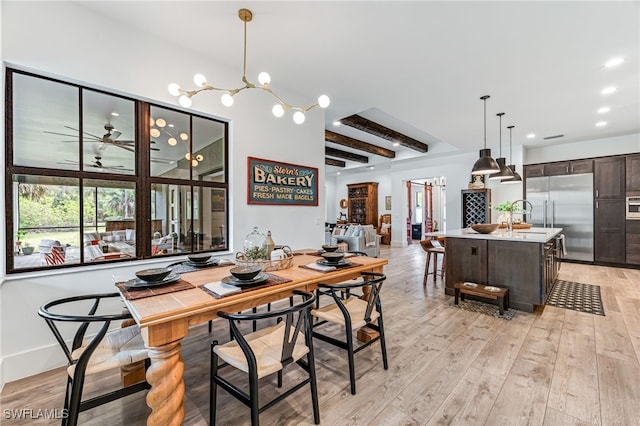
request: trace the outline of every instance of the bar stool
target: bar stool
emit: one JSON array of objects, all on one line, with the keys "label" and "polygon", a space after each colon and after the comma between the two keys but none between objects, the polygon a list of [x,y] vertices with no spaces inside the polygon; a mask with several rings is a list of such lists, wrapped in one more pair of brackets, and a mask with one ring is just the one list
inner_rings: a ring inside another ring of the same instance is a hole
[{"label": "bar stool", "polygon": [[[427,279],[428,275],[433,274],[434,276],[434,281],[436,275],[438,271],[437,267],[438,259],[438,255],[442,253],[442,266],[440,270],[441,278],[444,278],[445,260],[445,250],[443,246],[444,239],[439,239],[437,240],[421,240],[420,243],[422,248],[426,253],[426,259],[425,270],[423,280],[423,286],[427,286]],[[429,267],[431,259],[432,253],[434,260],[433,272],[429,272]]]}]

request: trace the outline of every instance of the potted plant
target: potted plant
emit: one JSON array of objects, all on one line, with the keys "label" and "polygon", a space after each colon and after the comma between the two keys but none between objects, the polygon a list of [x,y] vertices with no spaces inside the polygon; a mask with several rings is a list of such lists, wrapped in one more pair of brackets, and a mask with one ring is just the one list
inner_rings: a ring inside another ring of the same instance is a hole
[{"label": "potted plant", "polygon": [[33,248],[28,242],[25,242],[24,246],[22,247],[22,251],[24,255],[29,255],[33,254],[34,250],[34,246]]},{"label": "potted plant", "polygon": [[504,202],[493,207],[494,210],[501,212],[498,218],[498,222],[502,224],[507,222],[509,218],[512,213],[523,213],[521,206],[517,205],[513,207],[513,212],[512,209],[512,202],[508,200]]}]

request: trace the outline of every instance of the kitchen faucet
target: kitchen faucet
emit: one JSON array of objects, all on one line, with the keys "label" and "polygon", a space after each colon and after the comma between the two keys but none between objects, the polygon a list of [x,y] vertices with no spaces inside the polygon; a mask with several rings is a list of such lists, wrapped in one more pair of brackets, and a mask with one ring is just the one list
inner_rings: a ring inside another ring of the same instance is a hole
[{"label": "kitchen faucet", "polygon": [[[511,205],[509,211],[509,218],[507,224],[507,228],[510,233],[512,233],[513,229],[513,211],[516,206],[517,203],[522,202],[524,203],[525,207],[522,213],[525,214],[531,215],[533,208],[533,207],[532,203],[525,199],[521,199],[514,201]],[[527,203],[529,207],[528,211],[526,205]]]}]

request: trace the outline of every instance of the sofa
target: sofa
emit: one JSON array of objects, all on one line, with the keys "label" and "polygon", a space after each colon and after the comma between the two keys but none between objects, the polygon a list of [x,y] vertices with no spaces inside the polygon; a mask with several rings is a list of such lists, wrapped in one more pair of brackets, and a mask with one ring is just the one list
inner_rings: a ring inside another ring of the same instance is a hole
[{"label": "sofa", "polygon": [[356,251],[364,253],[371,257],[379,257],[380,235],[376,234],[376,229],[371,225],[348,224],[344,225],[336,225],[331,236],[331,244],[347,243],[348,251]]}]

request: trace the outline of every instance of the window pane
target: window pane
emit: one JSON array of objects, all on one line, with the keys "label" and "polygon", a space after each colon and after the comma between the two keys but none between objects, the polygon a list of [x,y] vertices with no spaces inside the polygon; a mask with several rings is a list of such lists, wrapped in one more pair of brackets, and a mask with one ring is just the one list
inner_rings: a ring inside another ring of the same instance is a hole
[{"label": "window pane", "polygon": [[224,123],[198,117],[193,117],[193,146],[196,162],[192,162],[193,166],[193,179],[200,179],[213,182],[225,182],[224,168],[225,148],[225,127]]},{"label": "window pane", "polygon": [[[79,183],[78,179],[43,176],[13,175],[14,209],[14,263],[15,269],[52,265],[79,263],[80,258]],[[31,249],[24,250],[28,247],[33,248],[33,254],[28,254]]]},{"label": "window pane", "polygon": [[203,187],[194,189],[201,193],[200,197],[201,203],[201,214],[199,218],[202,222],[201,231],[203,235],[204,245],[203,250],[217,249],[222,250],[227,248],[227,243],[228,239],[227,234],[228,229],[227,218],[227,194],[225,189]]},{"label": "window pane", "polygon": [[190,213],[187,217],[187,205],[190,212],[190,187],[185,185],[152,184],[151,191],[151,197],[152,223],[154,223],[153,237],[151,247],[151,255],[156,256],[176,253],[190,250],[184,250],[184,243],[187,231],[190,225]]},{"label": "window pane", "polygon": [[151,148],[151,176],[157,176],[180,179],[190,179],[190,130],[189,115],[159,107],[151,106],[150,110],[151,116],[150,124]]},{"label": "window pane", "polygon": [[83,244],[84,262],[97,262],[125,258],[135,258],[136,254],[135,190],[135,183],[86,179],[84,183],[83,212],[84,216]]},{"label": "window pane", "polygon": [[78,130],[79,126],[79,115],[78,111],[79,97],[79,89],[72,86],[40,78],[14,73],[13,78],[13,145],[14,165],[72,170],[78,170],[79,146]]},{"label": "window pane", "polygon": [[135,109],[133,101],[110,95],[89,90],[83,90],[83,159],[84,163],[83,170],[95,172],[133,175],[135,168],[135,150],[136,146],[134,117]]}]

